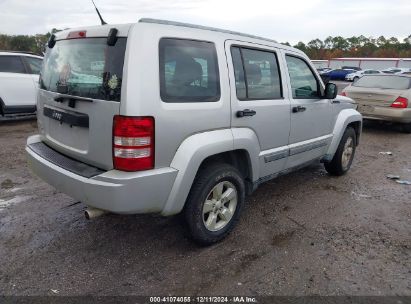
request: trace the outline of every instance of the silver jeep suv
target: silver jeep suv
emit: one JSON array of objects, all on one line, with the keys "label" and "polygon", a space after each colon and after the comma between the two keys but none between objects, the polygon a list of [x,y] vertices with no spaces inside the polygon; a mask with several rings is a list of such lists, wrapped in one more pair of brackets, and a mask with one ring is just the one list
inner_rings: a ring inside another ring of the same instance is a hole
[{"label": "silver jeep suv", "polygon": [[216,243],[231,231],[238,219],[246,196],[252,193],[261,183],[316,161],[322,161],[330,174],[341,175],[350,169],[362,127],[362,119],[351,99],[337,95],[336,85],[330,83],[324,86],[318,74],[304,53],[271,40],[228,31],[159,20],[143,19],[136,24],[100,26],[66,30],[51,37],[41,73],[37,104],[39,134],[28,138],[26,149],[30,166],[36,174],[59,190],[86,204],[89,217],[108,212],[122,214],[145,213],[159,213],[165,216],[183,213],[193,239],[204,244]]}]

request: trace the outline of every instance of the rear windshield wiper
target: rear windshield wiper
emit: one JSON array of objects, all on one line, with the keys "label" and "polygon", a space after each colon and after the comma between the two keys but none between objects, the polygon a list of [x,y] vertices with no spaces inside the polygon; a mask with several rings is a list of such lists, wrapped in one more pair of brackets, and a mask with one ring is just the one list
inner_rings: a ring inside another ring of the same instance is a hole
[{"label": "rear windshield wiper", "polygon": [[76,101],[93,102],[93,99],[89,98],[82,97],[78,97],[64,94],[59,94],[53,99],[57,102],[59,102],[61,103],[67,100],[68,102],[68,106],[72,108],[75,108],[75,105]]}]

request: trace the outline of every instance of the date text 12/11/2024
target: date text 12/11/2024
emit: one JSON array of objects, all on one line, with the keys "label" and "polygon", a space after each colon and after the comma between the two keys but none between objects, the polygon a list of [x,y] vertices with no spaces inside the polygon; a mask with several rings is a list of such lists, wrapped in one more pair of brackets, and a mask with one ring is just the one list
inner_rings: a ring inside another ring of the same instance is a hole
[{"label": "date text 12/11/2024", "polygon": [[257,299],[253,297],[243,296],[233,296],[229,297],[221,296],[207,296],[185,297],[187,296],[179,297],[168,296],[164,297],[150,297],[150,303],[257,303]]}]

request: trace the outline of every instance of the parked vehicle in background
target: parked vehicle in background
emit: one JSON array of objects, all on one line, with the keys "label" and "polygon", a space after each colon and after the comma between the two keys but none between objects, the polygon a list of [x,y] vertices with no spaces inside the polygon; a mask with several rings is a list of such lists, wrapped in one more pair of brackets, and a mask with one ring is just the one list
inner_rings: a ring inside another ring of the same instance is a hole
[{"label": "parked vehicle in background", "polygon": [[350,97],[358,103],[358,111],[363,114],[364,118],[402,123],[404,131],[411,133],[411,77],[398,75],[365,75],[350,86],[346,87],[342,92],[343,96]]},{"label": "parked vehicle in background", "polygon": [[38,97],[38,116],[39,134],[28,138],[26,149],[31,169],[51,185],[89,206],[88,216],[106,211],[120,214],[157,213],[167,216],[182,212],[193,239],[204,244],[214,243],[222,239],[233,229],[243,207],[245,198],[264,182],[317,161],[322,161],[330,175],[343,175],[350,169],[361,132],[362,118],[351,99],[337,95],[337,86],[330,83],[324,86],[308,57],[302,52],[267,39],[223,30],[160,20],[143,19],[137,24],[109,25],[61,31],[50,41],[41,75]]},{"label": "parked vehicle in background", "polygon": [[363,70],[359,67],[353,66],[342,66],[341,69],[348,70],[352,70],[359,71]]},{"label": "parked vehicle in background", "polygon": [[36,112],[36,96],[38,85],[39,75],[42,63],[42,57],[26,53],[16,52],[6,52],[0,51],[0,114],[3,115],[11,114],[32,113]]},{"label": "parked vehicle in background", "polygon": [[348,74],[345,76],[345,80],[350,81],[355,81],[359,79],[360,78],[365,75],[379,74],[383,73],[381,71],[370,69],[366,69],[368,70],[363,70]]},{"label": "parked vehicle in background", "polygon": [[392,68],[385,69],[381,71],[382,73],[389,74],[399,74],[404,72],[408,72],[411,71],[411,69],[409,68],[404,68],[390,67]]},{"label": "parked vehicle in background", "polygon": [[325,73],[322,73],[321,76],[327,77],[331,80],[345,80],[346,75],[350,74],[355,72],[355,70],[349,69],[351,70],[340,69],[336,69]]},{"label": "parked vehicle in background", "polygon": [[317,70],[320,75],[324,73],[328,72],[332,70],[331,68],[317,68]]}]

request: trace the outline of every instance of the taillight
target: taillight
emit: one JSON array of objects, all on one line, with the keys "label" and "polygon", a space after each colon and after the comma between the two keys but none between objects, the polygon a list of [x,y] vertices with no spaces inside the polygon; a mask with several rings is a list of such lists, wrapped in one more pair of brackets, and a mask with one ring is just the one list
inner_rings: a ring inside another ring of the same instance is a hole
[{"label": "taillight", "polygon": [[343,96],[347,96],[345,92],[344,91],[340,94]]},{"label": "taillight", "polygon": [[391,105],[391,107],[396,108],[407,108],[408,106],[408,99],[403,97],[398,97]]},{"label": "taillight", "polygon": [[126,171],[133,171],[146,170],[154,168],[154,117],[135,117],[115,115],[113,123],[113,164],[115,169]]}]

